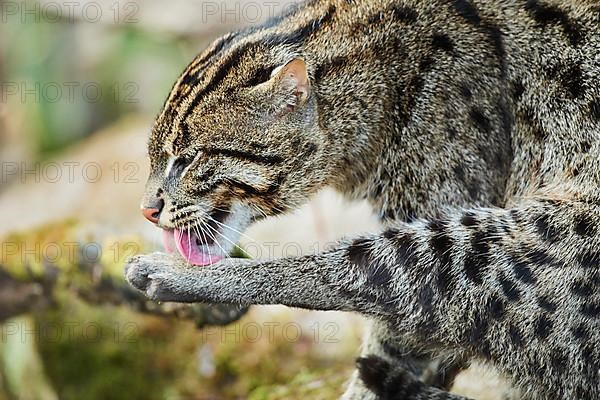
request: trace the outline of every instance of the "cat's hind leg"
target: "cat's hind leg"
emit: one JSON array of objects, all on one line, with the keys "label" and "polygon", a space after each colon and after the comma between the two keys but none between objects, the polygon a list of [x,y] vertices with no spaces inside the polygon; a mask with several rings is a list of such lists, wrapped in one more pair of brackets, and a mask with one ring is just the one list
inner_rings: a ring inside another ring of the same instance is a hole
[{"label": "cat's hind leg", "polygon": [[[402,336],[394,335],[385,322],[377,320],[371,320],[363,342],[361,357],[367,357],[376,355],[387,362],[393,367],[402,368],[427,385],[447,390],[452,386],[455,376],[467,366],[462,357],[448,356],[432,357],[431,352],[419,350],[410,344],[402,342]],[[370,398],[376,398],[374,393],[366,387],[357,370],[353,375],[349,385],[343,396],[343,400]]]}]

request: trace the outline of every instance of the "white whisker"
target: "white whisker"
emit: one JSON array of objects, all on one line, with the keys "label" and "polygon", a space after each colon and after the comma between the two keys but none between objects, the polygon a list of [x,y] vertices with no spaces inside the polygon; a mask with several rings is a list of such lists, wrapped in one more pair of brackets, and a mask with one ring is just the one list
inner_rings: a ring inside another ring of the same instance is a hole
[{"label": "white whisker", "polygon": [[206,214],[207,218],[212,221],[224,228],[229,229],[238,234],[246,238],[252,242],[253,243],[258,243],[255,239],[229,225],[219,221],[212,217],[208,214]]},{"label": "white whisker", "polygon": [[[232,261],[230,259],[229,255],[218,242],[216,239],[217,238],[208,231],[206,231],[206,234],[210,236],[213,241],[220,249],[224,255],[226,261],[227,259],[231,266],[233,265]],[[201,224],[207,226],[209,226],[201,221],[200,222]],[[200,229],[201,230],[204,232],[204,228],[203,230],[201,226]]]}]

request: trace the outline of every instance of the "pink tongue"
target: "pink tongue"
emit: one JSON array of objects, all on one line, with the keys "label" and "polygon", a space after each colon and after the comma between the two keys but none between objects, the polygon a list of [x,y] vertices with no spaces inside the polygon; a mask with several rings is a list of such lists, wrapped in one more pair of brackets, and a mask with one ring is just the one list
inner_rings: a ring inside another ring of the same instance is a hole
[{"label": "pink tongue", "polygon": [[[212,255],[201,251],[201,247],[196,242],[196,237],[189,235],[188,231],[182,231],[175,229],[173,233],[174,238],[177,249],[183,258],[192,265],[206,266],[220,261],[223,257],[219,255]],[[169,250],[169,246],[165,246],[168,252]]]}]

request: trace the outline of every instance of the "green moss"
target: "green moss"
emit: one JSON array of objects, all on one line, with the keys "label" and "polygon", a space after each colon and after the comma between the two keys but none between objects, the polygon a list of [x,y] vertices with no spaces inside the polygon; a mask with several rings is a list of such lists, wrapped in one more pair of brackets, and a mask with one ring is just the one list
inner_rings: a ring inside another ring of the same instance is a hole
[{"label": "green moss", "polygon": [[82,274],[81,268],[82,264],[96,264],[102,266],[103,277],[108,277],[117,281],[123,281],[123,266],[126,259],[136,254],[144,252],[145,248],[143,241],[137,236],[107,237],[101,237],[93,233],[82,233],[83,224],[73,218],[64,221],[47,224],[31,230],[13,233],[2,239],[2,255],[0,263],[13,278],[24,280],[32,280],[42,278],[46,272],[46,267],[49,263],[54,267],[59,269],[59,283],[65,285],[91,285],[89,274]]},{"label": "green moss", "polygon": [[38,278],[44,275],[44,264],[49,260],[57,267],[66,272],[73,268],[77,258],[76,245],[74,238],[74,228],[78,225],[76,220],[71,219],[57,223],[48,224],[32,230],[13,233],[2,239],[2,256],[1,263],[15,279],[25,279]]}]

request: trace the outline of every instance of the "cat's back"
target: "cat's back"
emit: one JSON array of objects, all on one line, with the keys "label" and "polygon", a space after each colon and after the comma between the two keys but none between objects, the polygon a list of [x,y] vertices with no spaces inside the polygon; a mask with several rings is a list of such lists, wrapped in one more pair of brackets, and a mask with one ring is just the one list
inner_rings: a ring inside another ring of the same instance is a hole
[{"label": "cat's back", "polygon": [[585,192],[595,192],[600,182],[600,90],[600,4],[595,1],[549,1],[525,0],[521,1],[496,2],[500,7],[493,9],[492,2],[478,1],[478,6],[490,14],[493,23],[497,23],[502,33],[502,40],[506,57],[506,78],[511,91],[515,116],[512,137],[514,157],[512,176],[509,182],[509,193],[523,194],[547,187],[563,186]]}]

